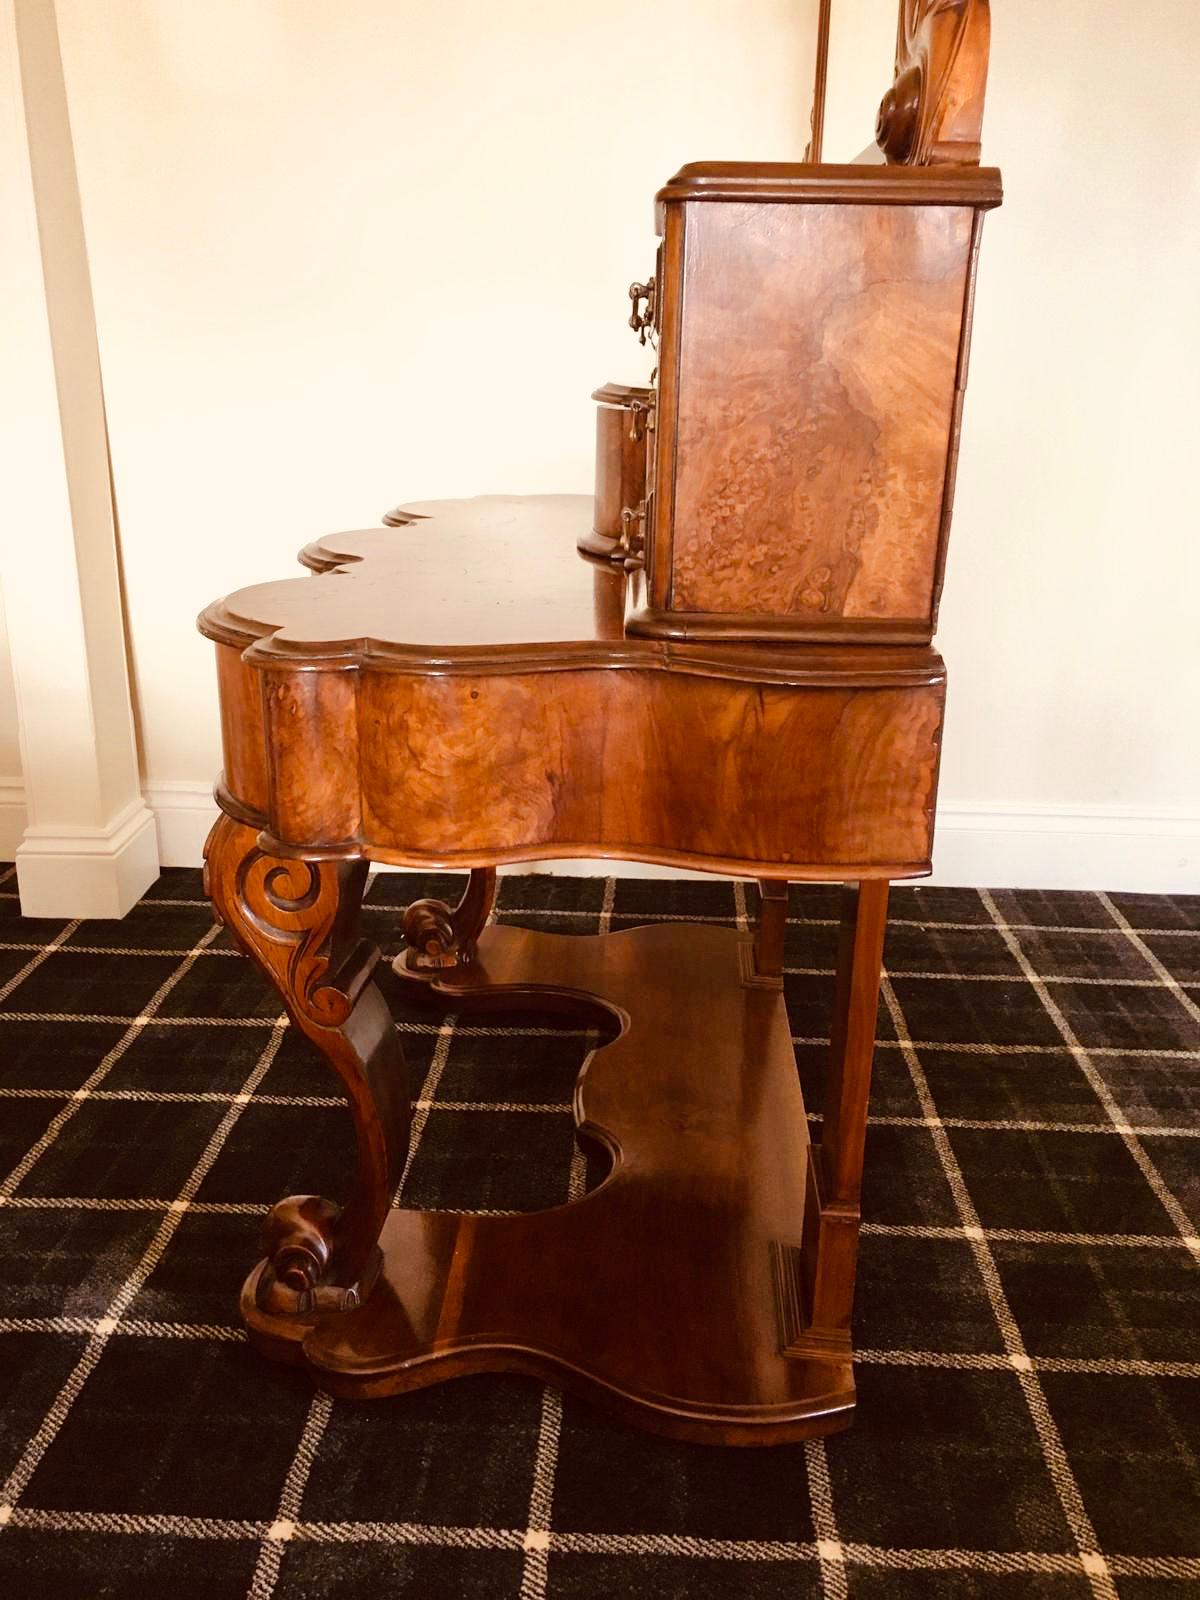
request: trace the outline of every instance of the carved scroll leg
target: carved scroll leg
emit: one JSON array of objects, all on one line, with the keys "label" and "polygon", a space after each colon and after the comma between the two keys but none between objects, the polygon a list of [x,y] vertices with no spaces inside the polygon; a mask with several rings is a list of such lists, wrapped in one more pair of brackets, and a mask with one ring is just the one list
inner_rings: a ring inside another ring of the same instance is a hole
[{"label": "carved scroll leg", "polygon": [[264,1228],[268,1259],[257,1275],[256,1303],[265,1312],[293,1315],[355,1304],[364,1277],[374,1265],[377,1240],[404,1165],[411,1114],[404,1063],[390,1011],[371,976],[380,953],[356,932],[368,867],[364,861],[305,861],[268,856],[258,847],[256,830],[223,815],[213,829],[206,846],[205,886],[220,920],[281,995],[291,1021],[329,1061],[347,1089],[357,1139],[358,1167],[344,1207],[315,1196],[294,1196],[275,1205]]},{"label": "carved scroll leg", "polygon": [[874,880],[844,886],[829,1069],[821,1144],[814,1156],[819,1162],[822,1206],[811,1300],[812,1331],[846,1335],[849,1329],[857,1250],[864,1145],[889,888],[887,881]]},{"label": "carved scroll leg", "polygon": [[491,913],[496,893],[496,872],[494,868],[477,868],[471,870],[466,888],[458,904],[452,910],[443,902],[433,899],[416,900],[405,909],[402,931],[408,948],[392,963],[400,976],[432,974],[451,968],[468,966],[473,959],[478,939]]}]

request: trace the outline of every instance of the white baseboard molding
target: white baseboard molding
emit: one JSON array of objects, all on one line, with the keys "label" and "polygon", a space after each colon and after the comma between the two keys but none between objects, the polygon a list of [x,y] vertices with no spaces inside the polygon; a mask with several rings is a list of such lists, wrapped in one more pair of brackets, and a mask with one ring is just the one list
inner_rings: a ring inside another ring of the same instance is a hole
[{"label": "white baseboard molding", "polygon": [[17,849],[21,842],[26,824],[26,812],[23,783],[17,778],[0,778],[0,861],[11,862],[15,860]]},{"label": "white baseboard molding", "polygon": [[174,782],[150,785],[144,790],[146,802],[156,817],[160,860],[162,867],[197,867],[203,864],[203,848],[208,834],[219,813],[213,795],[213,786]]},{"label": "white baseboard molding", "polygon": [[[1200,893],[1200,809],[1115,806],[1004,805],[946,801],[939,812],[932,883],[949,886],[979,886],[1165,893]],[[206,786],[179,784],[150,785],[145,796],[157,820],[161,861],[164,866],[196,866],[217,809]],[[708,875],[675,868],[595,860],[537,862],[511,870],[583,875],[700,879]]]},{"label": "white baseboard molding", "polygon": [[1177,807],[1149,809],[1131,806],[995,805],[958,801],[939,808],[931,883],[949,886],[978,886],[1157,893],[1200,893],[1200,809]]},{"label": "white baseboard molding", "polygon": [[15,853],[21,909],[26,916],[48,918],[121,918],[133,907],[160,874],[155,818],[141,797],[134,800],[106,827],[27,826]]}]

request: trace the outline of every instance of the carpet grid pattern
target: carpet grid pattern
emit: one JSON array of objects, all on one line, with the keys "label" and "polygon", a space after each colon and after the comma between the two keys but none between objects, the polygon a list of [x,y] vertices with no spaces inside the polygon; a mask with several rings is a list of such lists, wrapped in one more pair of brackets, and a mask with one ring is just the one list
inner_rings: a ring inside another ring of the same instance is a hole
[{"label": "carpet grid pattern", "polygon": [[[286,1192],[341,1194],[353,1157],[348,1117],[335,1078],[287,1024],[277,999],[212,921],[197,871],[169,870],[122,922],[23,921],[12,868],[0,867],[0,1592],[17,1600],[160,1596],[281,1600],[333,1596],[580,1600],[626,1593],[747,1600],[994,1596],[1158,1600],[1200,1591],[1200,898],[919,888],[894,890],[869,1130],[855,1339],[860,1412],[851,1432],[797,1447],[737,1451],[676,1444],[633,1431],[526,1379],[476,1376],[381,1402],[337,1403],[248,1349],[235,1312],[264,1211]],[[596,1036],[531,1012],[490,1023],[405,1008],[388,976],[416,1106],[403,1205],[511,1213],[560,1204],[600,1179],[573,1140],[570,1090]],[[752,927],[758,891],[748,883],[517,876],[502,877],[499,920],[565,933],[601,933],[665,918]],[[785,992],[814,1137],[818,1137],[838,899],[833,886],[792,887]],[[415,896],[457,892],[449,877],[384,873],[371,879],[364,922],[386,953],[398,948],[401,907]]]}]

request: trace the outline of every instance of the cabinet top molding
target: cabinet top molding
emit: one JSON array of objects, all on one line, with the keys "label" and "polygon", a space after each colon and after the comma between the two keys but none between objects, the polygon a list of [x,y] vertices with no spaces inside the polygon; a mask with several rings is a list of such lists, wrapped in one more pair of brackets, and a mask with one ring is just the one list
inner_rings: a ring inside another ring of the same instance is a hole
[{"label": "cabinet top molding", "polygon": [[685,164],[656,195],[656,202],[726,201],[817,204],[966,205],[989,210],[1002,204],[1001,174],[997,168],[974,166],[878,166],[854,164],[756,163],[742,162],[698,162]]}]

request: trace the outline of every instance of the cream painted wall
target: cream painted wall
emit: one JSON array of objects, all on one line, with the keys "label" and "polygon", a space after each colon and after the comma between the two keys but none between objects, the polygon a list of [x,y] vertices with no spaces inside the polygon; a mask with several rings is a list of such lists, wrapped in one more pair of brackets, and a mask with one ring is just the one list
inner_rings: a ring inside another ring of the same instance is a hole
[{"label": "cream painted wall", "polygon": [[20,754],[17,727],[17,710],[9,654],[7,630],[2,593],[0,593],[0,782],[18,777],[20,770]]},{"label": "cream painted wall", "polygon": [[15,855],[26,822],[16,702],[3,598],[0,591],[0,861],[11,861]]},{"label": "cream painted wall", "polygon": [[340,6],[292,1],[60,0],[60,22],[93,274],[149,784],[207,784],[220,764],[210,646],[194,634],[195,611],[222,591],[290,572],[298,545],[321,532],[371,524],[400,497],[591,488],[594,419],[590,389],[609,378],[641,382],[650,365],[626,326],[628,281],[653,269],[653,189],[695,154],[795,156],[804,146],[807,2],[576,0],[447,1],[371,0]]},{"label": "cream painted wall", "polygon": [[[219,591],[287,572],[298,544],[319,532],[371,522],[394,499],[500,490],[587,489],[591,480],[591,386],[607,377],[636,381],[646,368],[624,325],[626,282],[649,269],[652,189],[683,160],[708,157],[798,158],[806,138],[815,0],[514,3],[262,0],[59,0],[60,25],[95,294],[129,602],[146,776],[170,859],[194,853],[195,824],[163,827],[163,807],[193,808],[220,761],[209,648],[191,632],[195,610]],[[1193,286],[1200,271],[1200,195],[1190,92],[1200,45],[1200,7],[1145,0],[1135,16],[1116,0],[997,0],[984,153],[1004,167],[1007,202],[987,224],[952,555],[939,640],[952,666],[937,867],[946,880],[1200,888],[1200,742],[1188,733],[1200,698],[1200,534],[1190,476],[1200,354]],[[825,157],[846,160],[870,140],[875,105],[889,78],[896,0],[836,0]]]}]

